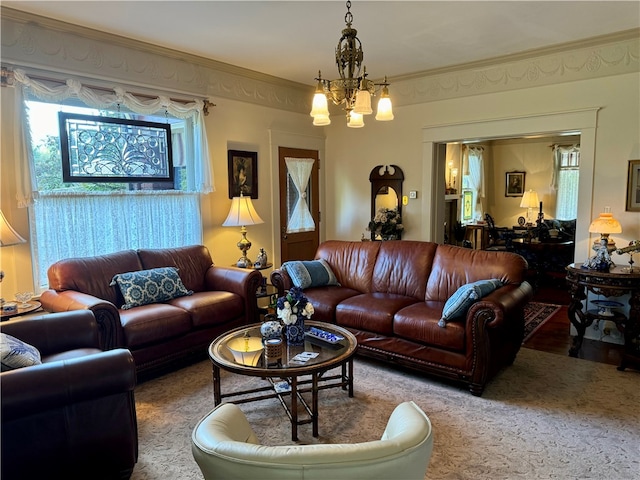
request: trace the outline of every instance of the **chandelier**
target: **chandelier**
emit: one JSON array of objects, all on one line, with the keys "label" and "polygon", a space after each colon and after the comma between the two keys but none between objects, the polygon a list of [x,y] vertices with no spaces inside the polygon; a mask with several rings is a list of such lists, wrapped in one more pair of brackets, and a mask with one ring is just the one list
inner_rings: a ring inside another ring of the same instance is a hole
[{"label": "chandelier", "polygon": [[321,71],[318,72],[317,85],[310,114],[313,118],[313,125],[319,126],[330,125],[328,106],[328,98],[336,105],[344,104],[348,126],[354,128],[364,127],[364,115],[372,114],[371,101],[371,96],[375,94],[377,89],[381,90],[377,111],[375,119],[379,121],[389,121],[394,119],[386,75],[382,83],[375,83],[367,79],[366,66],[363,66],[363,55],[362,45],[357,36],[357,29],[351,28],[353,17],[350,11],[351,2],[347,1],[345,19],[346,28],[342,30],[342,34],[336,49],[336,62],[340,78],[335,80],[325,80],[321,78]]}]

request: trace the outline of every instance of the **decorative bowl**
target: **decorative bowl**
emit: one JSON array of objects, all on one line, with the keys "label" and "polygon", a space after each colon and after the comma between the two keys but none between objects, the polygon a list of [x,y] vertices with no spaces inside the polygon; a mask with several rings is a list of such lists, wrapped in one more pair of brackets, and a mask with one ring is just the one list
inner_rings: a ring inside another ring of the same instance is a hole
[{"label": "decorative bowl", "polygon": [[30,301],[33,296],[33,292],[20,292],[15,294],[15,296],[16,300],[20,303],[19,308],[28,308],[30,304],[26,303]]},{"label": "decorative bowl", "polygon": [[237,337],[228,341],[227,345],[237,363],[249,366],[256,366],[261,356],[264,349],[261,337]]}]

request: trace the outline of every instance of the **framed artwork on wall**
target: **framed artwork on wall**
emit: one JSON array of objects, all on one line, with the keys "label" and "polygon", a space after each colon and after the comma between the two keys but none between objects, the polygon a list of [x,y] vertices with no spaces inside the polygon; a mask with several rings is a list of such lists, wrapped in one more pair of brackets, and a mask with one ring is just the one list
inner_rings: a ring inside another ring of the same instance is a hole
[{"label": "framed artwork on wall", "polygon": [[629,163],[627,185],[627,190],[626,211],[640,211],[640,160],[630,160]]},{"label": "framed artwork on wall", "polygon": [[526,173],[519,171],[514,171],[510,172],[506,172],[505,177],[505,197],[520,197],[524,194],[525,188],[525,177]]},{"label": "framed artwork on wall", "polygon": [[257,158],[257,152],[253,152],[233,150],[228,150],[228,157],[229,194],[229,198],[238,197],[242,193],[243,196],[248,196],[254,199],[258,199],[258,181]]}]

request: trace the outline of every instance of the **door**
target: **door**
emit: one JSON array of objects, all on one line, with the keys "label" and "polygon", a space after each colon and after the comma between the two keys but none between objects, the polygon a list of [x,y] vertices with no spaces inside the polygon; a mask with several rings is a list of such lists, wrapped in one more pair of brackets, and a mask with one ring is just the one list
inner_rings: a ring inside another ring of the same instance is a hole
[{"label": "door", "polygon": [[280,204],[281,263],[291,260],[312,260],[319,245],[319,223],[320,219],[319,202],[319,151],[279,147],[279,182]]}]

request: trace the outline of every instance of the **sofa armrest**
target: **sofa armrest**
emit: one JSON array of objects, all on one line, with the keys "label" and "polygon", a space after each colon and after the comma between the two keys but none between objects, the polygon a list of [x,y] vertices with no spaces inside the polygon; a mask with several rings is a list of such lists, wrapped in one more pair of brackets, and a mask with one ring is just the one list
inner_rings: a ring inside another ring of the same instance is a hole
[{"label": "sofa armrest", "polygon": [[43,309],[49,312],[63,312],[77,310],[88,310],[92,311],[98,324],[99,333],[100,349],[107,350],[124,346],[124,335],[123,328],[121,324],[119,312],[116,306],[110,302],[88,294],[72,290],[58,291],[51,289],[45,291],[41,294],[40,299]]},{"label": "sofa armrest", "polygon": [[240,295],[244,301],[246,323],[252,323],[257,321],[258,315],[256,293],[263,280],[262,274],[258,271],[253,269],[245,269],[234,267],[228,267],[212,266],[207,271],[205,275],[205,284],[207,289],[213,291],[228,291]]},{"label": "sofa armrest", "polygon": [[271,283],[277,290],[279,297],[284,295],[285,291],[289,290],[293,285],[291,279],[286,271],[281,269],[276,269],[271,272],[270,279]]},{"label": "sofa armrest", "polygon": [[0,374],[2,382],[2,394],[1,398],[3,422],[41,413],[45,410],[51,410],[73,404],[133,390],[136,383],[135,363],[131,354],[126,348],[107,351],[76,358],[16,369]]},{"label": "sofa armrest", "polygon": [[7,322],[2,325],[2,331],[36,347],[42,355],[47,355],[80,348],[99,348],[98,325],[92,312],[88,310],[77,310],[75,311],[54,313],[35,317],[30,317]]},{"label": "sofa armrest", "polygon": [[519,285],[506,285],[496,290],[485,297],[481,300],[472,305],[467,314],[467,328],[471,328],[470,324],[480,311],[485,310],[489,310],[492,314],[492,318],[486,325],[487,328],[497,328],[501,326],[505,319],[518,317],[526,304],[530,301],[533,296],[533,288],[528,282],[524,281]]}]

